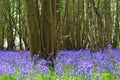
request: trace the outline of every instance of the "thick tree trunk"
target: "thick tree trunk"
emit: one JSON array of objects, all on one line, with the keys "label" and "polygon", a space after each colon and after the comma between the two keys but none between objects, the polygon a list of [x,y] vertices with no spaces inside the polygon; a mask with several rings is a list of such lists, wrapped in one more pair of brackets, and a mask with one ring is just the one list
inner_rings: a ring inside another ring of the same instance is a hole
[{"label": "thick tree trunk", "polygon": [[[91,0],[91,3],[94,9],[94,13],[96,14],[97,18],[97,25],[98,35],[97,42],[96,40],[97,44],[96,45],[98,49],[101,48],[103,48],[104,37],[103,34],[104,36],[103,29],[104,28],[103,23],[101,13],[99,8],[101,7],[99,5],[101,4],[99,3],[100,4],[96,7],[95,5],[96,5],[94,0]],[[97,33],[95,34],[97,35]],[[95,25],[95,24],[94,23],[94,25]],[[101,44],[101,42],[102,42],[102,43]],[[97,37],[97,36],[96,36],[96,37]]]},{"label": "thick tree trunk", "polygon": [[50,52],[51,52],[52,48],[51,44],[52,45],[51,41],[52,43],[51,38],[52,40],[51,36],[51,32],[52,22],[52,9],[51,0],[46,0],[44,1],[43,2],[43,19],[42,32],[42,36],[43,46],[42,50],[43,48],[44,57],[48,58],[46,57],[48,57]]},{"label": "thick tree trunk", "polygon": [[105,0],[104,4],[105,2],[105,31],[106,29],[105,34],[105,43],[106,41],[105,45],[113,43],[112,42],[112,40],[111,35],[112,37],[111,33],[112,29],[111,31],[112,25],[112,21],[110,7],[110,0]]},{"label": "thick tree trunk", "polygon": [[[25,1],[25,7],[26,15],[27,25],[29,38],[29,42],[31,57],[32,57],[36,54],[38,54],[41,50],[39,49],[41,49],[40,45],[40,41],[39,28],[38,22],[36,14],[36,10],[34,2],[34,0],[28,0],[30,1],[26,0]],[[40,53],[41,55],[43,54],[41,53]]]}]

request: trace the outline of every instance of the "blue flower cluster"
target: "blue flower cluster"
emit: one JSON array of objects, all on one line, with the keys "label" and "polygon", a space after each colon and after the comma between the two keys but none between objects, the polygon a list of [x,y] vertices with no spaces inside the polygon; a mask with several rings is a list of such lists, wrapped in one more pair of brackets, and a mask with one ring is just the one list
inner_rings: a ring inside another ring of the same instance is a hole
[{"label": "blue flower cluster", "polygon": [[108,49],[104,49],[104,51],[100,50],[97,52],[91,52],[89,49],[76,51],[60,51],[55,61],[57,64],[55,66],[55,71],[61,75],[64,76],[66,72],[64,72],[71,67],[73,68],[69,70],[68,70],[71,77],[72,76],[77,76],[81,77],[86,78],[85,80],[89,77],[90,80],[93,80],[94,75],[95,71],[96,71],[98,78],[96,79],[101,80],[101,74],[107,71],[108,72],[113,76],[115,75],[119,75],[120,77],[119,73],[120,75],[120,49],[115,49],[113,50],[109,44],[109,48]]},{"label": "blue flower cluster", "polygon": [[29,78],[27,77],[32,76],[34,79],[34,76],[36,76],[40,74],[44,74],[48,72],[49,72],[49,68],[45,65],[47,64],[46,60],[42,59],[37,60],[35,59],[36,57],[32,59],[30,56],[30,52],[29,51],[25,52],[21,52],[5,51],[0,51],[0,76],[5,75],[9,75],[7,74],[12,75],[16,73],[20,73],[19,74],[18,80],[23,80],[25,78]]},{"label": "blue flower cluster", "polygon": [[[91,52],[89,49],[76,51],[74,50],[69,51],[65,50],[61,51],[58,53],[56,58],[54,62],[54,74],[59,76],[63,78],[67,75],[71,76],[71,80],[73,75],[74,76],[85,78],[84,79],[84,80],[88,80],[86,79],[89,78],[89,80],[93,80],[94,76],[95,78],[94,74],[96,71],[97,79],[100,80],[101,80],[101,74],[105,72],[109,72],[112,76],[117,75],[119,75],[120,77],[120,49],[112,49],[110,44],[108,49],[100,50],[97,52]],[[46,73],[49,73],[50,70],[47,64],[52,63],[49,61],[48,63],[46,60],[42,59],[37,60],[37,54],[32,60],[30,57],[29,51],[23,52],[4,51],[0,51],[0,76],[10,74],[8,75],[12,75],[16,73],[20,73],[19,74],[18,80],[22,80],[25,78],[33,78],[38,75],[42,75]]]}]

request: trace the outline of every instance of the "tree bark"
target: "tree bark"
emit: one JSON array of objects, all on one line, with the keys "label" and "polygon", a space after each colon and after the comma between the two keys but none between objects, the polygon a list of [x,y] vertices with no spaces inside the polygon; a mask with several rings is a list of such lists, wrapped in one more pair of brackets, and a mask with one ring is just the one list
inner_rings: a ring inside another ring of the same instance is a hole
[{"label": "tree bark", "polygon": [[65,3],[65,22],[64,26],[65,24],[64,29],[65,29],[64,32],[64,38],[63,36],[64,42],[64,48],[67,49],[71,49],[70,42],[70,28],[69,24],[68,20],[69,22],[68,17],[69,16],[68,13],[69,1],[70,0],[66,0]]},{"label": "tree bark", "polygon": [[51,44],[53,56],[52,55],[52,60],[53,62],[56,56],[56,28],[57,30],[56,23],[56,0],[51,0],[52,8],[52,20],[51,33],[51,40],[52,38],[51,43],[53,44]]},{"label": "tree bark", "polygon": [[82,36],[80,35],[81,33],[80,34],[81,28],[81,24],[80,17],[81,17],[80,10],[81,10],[80,6],[81,8],[80,4],[80,0],[77,0],[77,4],[78,2],[77,7],[78,5],[77,10],[77,19],[76,32],[76,48],[78,51],[81,47],[81,40]]},{"label": "tree bark", "polygon": [[120,7],[119,9],[120,5],[119,3],[120,1],[118,0],[116,2],[116,14],[115,27],[115,35],[113,39],[113,47],[116,48],[119,46],[119,39],[120,35],[119,37],[120,31],[119,33],[120,28],[119,23],[120,22],[119,19],[119,13],[120,9],[119,11]]},{"label": "tree bark", "polygon": [[3,31],[2,18],[2,0],[0,0],[0,50],[3,50],[4,39],[3,38]]},{"label": "tree bark", "polygon": [[43,40],[43,50],[44,52],[43,53],[47,55],[43,55],[47,57],[51,51],[51,50],[50,47],[51,49],[50,42],[50,38],[51,40],[50,36],[51,34],[50,35],[51,26],[51,22],[52,18],[51,14],[52,16],[51,7],[52,9],[51,4],[51,0],[47,0],[43,1],[43,24],[42,28]]},{"label": "tree bark", "polygon": [[104,4],[105,2],[105,31],[106,29],[105,34],[105,43],[106,41],[105,45],[111,44],[112,43],[111,39],[112,41],[111,35],[112,37],[111,33],[112,29],[111,31],[112,25],[112,21],[110,7],[110,0],[105,0]]},{"label": "tree bark", "polygon": [[[29,43],[31,56],[32,58],[35,54],[39,54],[39,52],[41,51],[40,48],[41,50],[40,44],[41,46],[40,42],[39,27],[39,26],[37,18],[36,13],[35,3],[34,2],[36,1],[32,0],[27,1],[29,0],[25,0],[24,4],[25,4],[26,19],[27,23],[28,32],[29,38]],[[40,57],[43,57],[41,52],[40,55]]]}]

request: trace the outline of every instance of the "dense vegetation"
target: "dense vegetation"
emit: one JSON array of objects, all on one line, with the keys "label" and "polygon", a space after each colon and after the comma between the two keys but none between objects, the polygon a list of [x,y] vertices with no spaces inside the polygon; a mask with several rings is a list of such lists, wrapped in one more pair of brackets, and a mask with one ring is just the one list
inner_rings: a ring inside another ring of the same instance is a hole
[{"label": "dense vegetation", "polygon": [[38,58],[37,54],[32,60],[30,57],[29,51],[24,52],[8,51],[0,51],[0,73],[0,80],[119,80],[120,78],[120,49],[111,49],[110,45],[108,49],[104,49],[104,51],[100,50],[98,52],[94,53],[90,52],[90,50],[88,49],[82,50],[82,49],[78,51],[73,50],[68,51],[64,50],[59,52],[54,62],[55,63],[54,68],[50,66],[51,64],[51,62],[44,59],[36,59]]},{"label": "dense vegetation", "polygon": [[61,79],[70,80],[68,79],[75,80],[102,80],[100,79],[107,80],[119,80],[120,68],[119,62],[120,34],[120,0],[0,0],[0,58],[0,80],[17,80],[15,79],[22,80],[31,80],[29,79],[38,80],[57,80]]},{"label": "dense vegetation", "polygon": [[0,3],[0,49],[11,50],[22,50],[30,48],[31,56],[40,52],[43,54],[39,55],[43,58],[47,58],[52,51],[53,54],[52,58],[53,57],[54,59],[56,54],[59,50],[70,49],[68,50],[74,49],[78,50],[81,49],[90,48],[91,51],[95,51],[101,49],[99,48],[104,48],[109,44],[113,44],[111,45],[115,48],[119,48],[119,40],[120,32],[119,34],[120,26],[120,1],[118,0],[28,0],[1,0]]}]

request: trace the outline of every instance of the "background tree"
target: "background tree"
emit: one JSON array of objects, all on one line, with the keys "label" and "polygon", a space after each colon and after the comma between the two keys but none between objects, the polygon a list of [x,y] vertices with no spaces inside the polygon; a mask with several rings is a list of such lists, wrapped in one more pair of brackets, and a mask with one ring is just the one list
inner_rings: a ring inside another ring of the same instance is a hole
[{"label": "background tree", "polygon": [[120,24],[118,23],[120,23],[119,18],[120,20],[120,13],[119,15],[120,10],[119,6],[120,8],[120,1],[118,0],[116,0],[116,13],[115,22],[115,26],[114,30],[115,28],[115,33],[114,37],[113,41],[114,39],[113,43],[113,47],[115,47],[115,48],[119,46],[119,41],[120,33],[119,32],[120,28]]},{"label": "background tree", "polygon": [[119,25],[120,23],[119,19],[120,17],[119,12],[120,14],[120,1],[118,0],[29,0],[31,1],[23,0],[2,0],[2,5],[0,5],[0,18],[1,16],[0,20],[0,28],[0,49],[4,49],[13,50],[27,50],[30,46],[31,56],[40,52],[42,58],[48,59],[49,57],[52,58],[48,60],[54,60],[56,53],[60,50],[69,50],[74,49],[76,50],[88,48],[92,51],[95,51],[100,49],[101,48],[105,48],[108,44],[112,44],[114,48],[118,48],[120,47],[119,43],[120,39],[119,40],[120,35],[119,31],[120,29]]},{"label": "background tree", "polygon": [[105,39],[106,45],[112,42],[111,38],[112,34],[111,36],[112,28],[112,21],[110,7],[110,2],[112,1],[108,0],[105,0],[104,4],[105,2],[105,31],[106,29],[105,34]]},{"label": "background tree", "polygon": [[0,50],[4,49],[3,48],[4,39],[3,34],[4,28],[3,30],[2,19],[2,15],[3,17],[2,10],[2,0],[0,0]]}]

